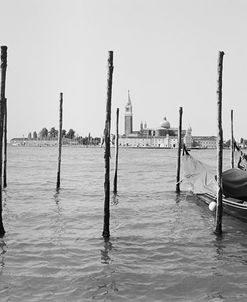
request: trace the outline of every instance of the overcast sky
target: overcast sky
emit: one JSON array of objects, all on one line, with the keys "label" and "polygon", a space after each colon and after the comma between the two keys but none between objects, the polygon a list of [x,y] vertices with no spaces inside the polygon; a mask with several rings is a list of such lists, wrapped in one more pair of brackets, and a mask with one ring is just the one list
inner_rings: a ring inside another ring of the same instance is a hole
[{"label": "overcast sky", "polygon": [[183,129],[191,125],[194,135],[216,135],[217,97],[217,64],[219,50],[225,51],[223,77],[223,116],[224,138],[230,138],[230,110],[234,109],[234,130],[236,138],[247,137],[247,0],[97,0],[0,0],[0,37],[1,45],[8,45],[8,61],[6,95],[8,102],[8,138],[27,136],[28,132],[39,131],[44,127],[58,127],[59,105],[59,93],[64,92],[64,129],[73,128],[80,135],[100,136],[103,132],[105,117],[107,66],[108,50],[114,50],[114,65],[112,107],[112,132],[115,131],[115,108],[120,107],[120,133],[124,128],[124,109],[129,88],[133,106],[134,120],[134,130],[138,130],[141,121],[147,121],[148,127],[157,127],[165,115],[173,127],[177,127],[179,107],[183,106]]}]

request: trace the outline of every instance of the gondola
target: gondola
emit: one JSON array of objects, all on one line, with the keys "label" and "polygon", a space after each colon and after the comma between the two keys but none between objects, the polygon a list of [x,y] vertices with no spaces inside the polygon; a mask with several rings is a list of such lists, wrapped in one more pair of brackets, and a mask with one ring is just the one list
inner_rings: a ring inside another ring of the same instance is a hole
[{"label": "gondola", "polygon": [[[222,185],[223,197],[222,201],[223,205],[223,213],[226,213],[247,222],[247,170],[246,172],[247,164],[247,155],[245,154],[235,145],[236,148],[240,155],[237,168],[234,168],[226,170],[222,173]],[[184,171],[184,176],[183,180],[185,180],[192,185],[192,192],[197,196],[199,200],[208,205],[210,210],[214,211],[216,207],[216,197],[218,186],[215,174],[210,167],[193,157],[184,146],[182,159]]]}]

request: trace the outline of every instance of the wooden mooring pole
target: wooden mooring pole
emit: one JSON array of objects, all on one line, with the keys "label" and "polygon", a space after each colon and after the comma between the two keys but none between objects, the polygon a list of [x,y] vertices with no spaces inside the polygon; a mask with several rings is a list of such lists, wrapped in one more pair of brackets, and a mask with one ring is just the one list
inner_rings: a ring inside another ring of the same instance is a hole
[{"label": "wooden mooring pole", "polygon": [[3,148],[3,129],[4,125],[5,105],[5,87],[6,79],[7,59],[7,46],[1,46],[1,78],[0,107],[0,237],[4,236],[5,232],[2,219],[2,178]]},{"label": "wooden mooring pole", "polygon": [[218,187],[217,196],[216,217],[216,224],[215,233],[217,234],[221,234],[222,232],[222,213],[223,209],[222,200],[222,173],[223,151],[223,140],[222,119],[222,80],[223,64],[223,60],[224,52],[220,50],[218,58],[218,80],[217,97],[218,121],[218,125],[217,146],[217,181]]},{"label": "wooden mooring pole", "polygon": [[182,119],[183,109],[181,106],[179,109],[179,121],[178,138],[178,145],[177,162],[177,170],[176,187],[176,193],[179,193],[180,191],[180,173],[181,157],[182,141],[181,136],[182,138]]},{"label": "wooden mooring pole", "polygon": [[234,151],[235,149],[234,144],[234,140],[233,125],[233,110],[231,110],[231,168],[234,168]]},{"label": "wooden mooring pole", "polygon": [[117,182],[118,166],[118,159],[119,143],[119,108],[117,108],[116,115],[116,129],[115,146],[115,166],[114,183],[114,187],[113,192],[115,196],[117,193]]},{"label": "wooden mooring pole", "polygon": [[5,97],[4,108],[4,164],[3,169],[4,167],[3,174],[3,188],[6,188],[7,186],[7,100]]},{"label": "wooden mooring pole", "polygon": [[110,225],[110,142],[111,120],[111,107],[112,89],[113,65],[113,51],[109,51],[108,56],[108,63],[107,86],[107,92],[106,113],[106,117],[104,134],[105,146],[104,159],[105,157],[105,175],[104,190],[105,194],[104,209],[104,220],[103,231],[102,235],[105,239],[110,237],[109,223]]},{"label": "wooden mooring pole", "polygon": [[62,129],[63,111],[63,93],[60,93],[60,101],[59,118],[59,124],[58,141],[58,162],[57,179],[56,190],[59,191],[60,187],[60,179],[61,161],[62,143]]}]

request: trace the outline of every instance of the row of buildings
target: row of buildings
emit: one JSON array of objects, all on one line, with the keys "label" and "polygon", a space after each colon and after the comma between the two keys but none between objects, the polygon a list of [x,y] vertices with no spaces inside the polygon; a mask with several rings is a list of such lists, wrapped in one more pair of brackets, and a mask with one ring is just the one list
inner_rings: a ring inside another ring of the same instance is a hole
[{"label": "row of buildings", "polygon": [[[140,127],[138,131],[133,130],[133,111],[132,104],[129,91],[128,92],[128,99],[127,103],[125,107],[124,120],[124,134],[120,136],[119,141],[119,145],[126,147],[138,147],[173,148],[177,148],[178,144],[178,128],[171,127],[170,123],[165,116],[158,127],[150,128],[148,127],[146,121],[145,123],[141,122]],[[187,148],[216,148],[216,136],[192,136],[192,128],[190,127],[186,130],[182,130],[182,139],[185,144]]]}]

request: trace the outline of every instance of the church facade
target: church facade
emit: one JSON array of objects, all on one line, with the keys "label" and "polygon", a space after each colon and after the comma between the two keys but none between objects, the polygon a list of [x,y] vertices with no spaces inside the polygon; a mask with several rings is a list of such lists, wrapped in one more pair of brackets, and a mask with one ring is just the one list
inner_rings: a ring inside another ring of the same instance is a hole
[{"label": "church facade", "polygon": [[[119,145],[127,147],[144,147],[149,148],[147,147],[164,148],[177,148],[178,144],[178,128],[171,127],[170,122],[164,117],[159,126],[150,129],[145,121],[144,125],[142,121],[140,124],[140,128],[137,132],[133,130],[133,110],[130,95],[128,90],[128,99],[127,103],[125,107],[124,121],[124,125],[125,133],[119,137]],[[187,135],[188,140],[188,133],[184,130],[182,130],[182,140]],[[189,134],[191,137],[191,130]]]}]

